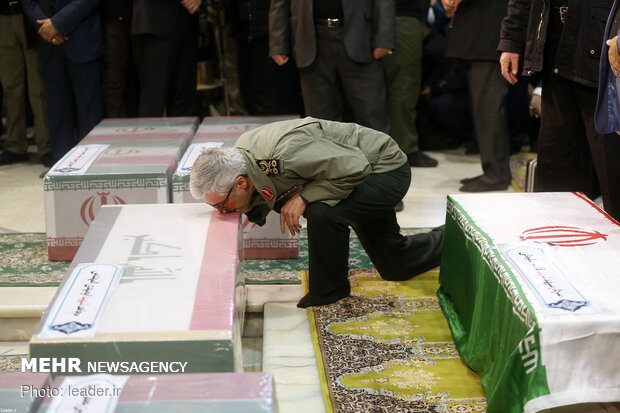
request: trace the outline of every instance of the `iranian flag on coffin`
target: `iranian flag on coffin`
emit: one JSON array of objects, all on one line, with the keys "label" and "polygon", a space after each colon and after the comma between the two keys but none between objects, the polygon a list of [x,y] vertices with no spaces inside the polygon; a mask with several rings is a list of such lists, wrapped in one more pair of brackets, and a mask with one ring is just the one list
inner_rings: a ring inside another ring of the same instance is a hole
[{"label": "iranian flag on coffin", "polygon": [[[242,133],[272,122],[292,119],[292,117],[207,117],[203,121],[181,161],[173,177],[173,192],[172,197],[174,203],[202,202],[193,198],[189,189],[189,178],[192,166],[201,151],[210,147],[231,147]],[[280,215],[273,211],[268,214],[266,224],[261,227],[250,222],[244,214],[242,218],[245,259],[277,259],[296,258],[299,253],[299,234],[291,236],[289,232],[282,234],[280,228]]]},{"label": "iranian flag on coffin", "polygon": [[38,391],[44,389],[51,384],[51,377],[45,373],[0,372],[0,411],[9,412],[35,412],[41,404],[46,393]]},{"label": "iranian flag on coffin", "polygon": [[464,361],[481,376],[487,399],[489,412],[533,412],[581,403],[581,411],[597,410],[591,403],[620,402],[620,225],[580,193],[528,193],[522,194],[449,195],[438,297],[451,327],[455,342]]},{"label": "iranian flag on coffin", "polygon": [[[239,217],[233,214],[218,214],[206,205],[194,204],[134,205],[106,206],[99,212],[30,342],[30,357],[78,357],[83,368],[89,363],[120,363],[185,362],[184,372],[242,371],[241,334],[244,318],[245,284],[238,270],[241,242]],[[128,373],[120,370],[98,370],[89,373]]]},{"label": "iranian flag on coffin", "polygon": [[158,140],[180,140],[189,143],[195,132],[198,125],[198,119],[194,117],[176,117],[172,118],[142,118],[120,119],[105,119],[96,126],[81,142],[82,144],[89,143],[98,143],[118,141],[136,141],[145,140],[149,141]]},{"label": "iranian flag on coffin", "polygon": [[[186,149],[189,138],[167,140],[101,140],[97,143],[82,143],[75,147],[48,172],[44,180],[48,253],[50,260],[71,260],[75,254],[91,223],[102,205],[116,205],[136,203],[170,203],[170,181],[178,161]],[[187,131],[193,133],[191,120],[185,120]]]}]

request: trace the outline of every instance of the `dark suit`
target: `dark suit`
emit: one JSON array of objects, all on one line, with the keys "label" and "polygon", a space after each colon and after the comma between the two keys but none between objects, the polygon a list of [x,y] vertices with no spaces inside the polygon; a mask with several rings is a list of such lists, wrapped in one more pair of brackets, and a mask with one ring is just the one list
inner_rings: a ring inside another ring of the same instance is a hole
[{"label": "dark suit", "polygon": [[314,23],[312,0],[272,0],[270,15],[270,54],[292,54],[300,70],[303,96],[307,115],[332,120],[342,120],[342,96],[339,90],[338,80],[342,82],[343,90],[353,110],[357,123],[385,132],[389,132],[389,120],[386,105],[385,81],[381,62],[373,57],[373,49],[378,48],[395,48],[395,6],[393,0],[342,0],[344,26],[337,28],[330,28]]},{"label": "dark suit", "polygon": [[477,134],[483,173],[481,180],[484,184],[498,188],[507,187],[512,179],[509,164],[509,136],[507,102],[509,84],[502,78],[499,62],[499,56],[496,51],[502,19],[505,16],[508,0],[463,0],[456,11],[453,26],[450,32],[446,53],[448,57],[462,59],[468,62],[467,76],[475,126]]},{"label": "dark suit", "polygon": [[39,52],[41,57],[47,104],[53,160],[57,161],[94,127],[102,118],[101,76],[99,59],[102,53],[102,41],[99,11],[100,0],[23,0],[24,9],[36,28],[40,26],[35,21],[51,18],[53,24],[60,33],[70,39],[57,46],[47,42],[39,37]]},{"label": "dark suit", "polygon": [[140,82],[139,116],[175,116],[192,115],[195,111],[194,98],[196,89],[197,63],[197,35],[198,26],[197,13],[191,16],[178,0],[134,0],[132,30],[134,51]]}]

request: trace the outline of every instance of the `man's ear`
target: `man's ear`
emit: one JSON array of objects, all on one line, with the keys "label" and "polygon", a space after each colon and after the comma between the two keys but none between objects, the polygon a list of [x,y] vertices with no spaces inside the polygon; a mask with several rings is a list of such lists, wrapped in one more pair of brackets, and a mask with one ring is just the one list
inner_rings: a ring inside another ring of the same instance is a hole
[{"label": "man's ear", "polygon": [[235,182],[235,186],[243,190],[247,189],[249,185],[249,178],[246,176],[238,176]]}]

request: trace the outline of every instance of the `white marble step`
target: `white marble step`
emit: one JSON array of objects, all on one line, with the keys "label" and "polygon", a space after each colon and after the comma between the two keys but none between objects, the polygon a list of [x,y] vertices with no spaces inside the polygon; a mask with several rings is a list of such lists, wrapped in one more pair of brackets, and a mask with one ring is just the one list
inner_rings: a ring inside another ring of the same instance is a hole
[{"label": "white marble step", "polygon": [[265,303],[264,310],[263,350],[262,371],[272,373],[275,381],[279,408],[280,413],[318,413],[325,412],[319,381],[318,373],[306,310],[297,308],[296,301],[287,303]]}]

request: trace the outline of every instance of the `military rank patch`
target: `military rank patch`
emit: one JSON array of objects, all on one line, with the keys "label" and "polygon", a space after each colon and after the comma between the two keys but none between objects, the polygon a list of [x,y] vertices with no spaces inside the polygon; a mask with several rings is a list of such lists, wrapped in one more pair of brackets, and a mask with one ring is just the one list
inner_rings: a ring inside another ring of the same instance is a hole
[{"label": "military rank patch", "polygon": [[279,160],[275,159],[264,159],[260,160],[255,160],[260,169],[267,175],[278,175],[283,173],[283,171]]},{"label": "military rank patch", "polygon": [[261,187],[260,190],[260,194],[264,197],[268,199],[269,201],[273,200],[273,199],[275,195],[273,191],[267,187]]},{"label": "military rank patch", "polygon": [[276,202],[277,202],[287,197],[297,190],[300,187],[297,185],[295,185],[282,193],[277,199]]}]

